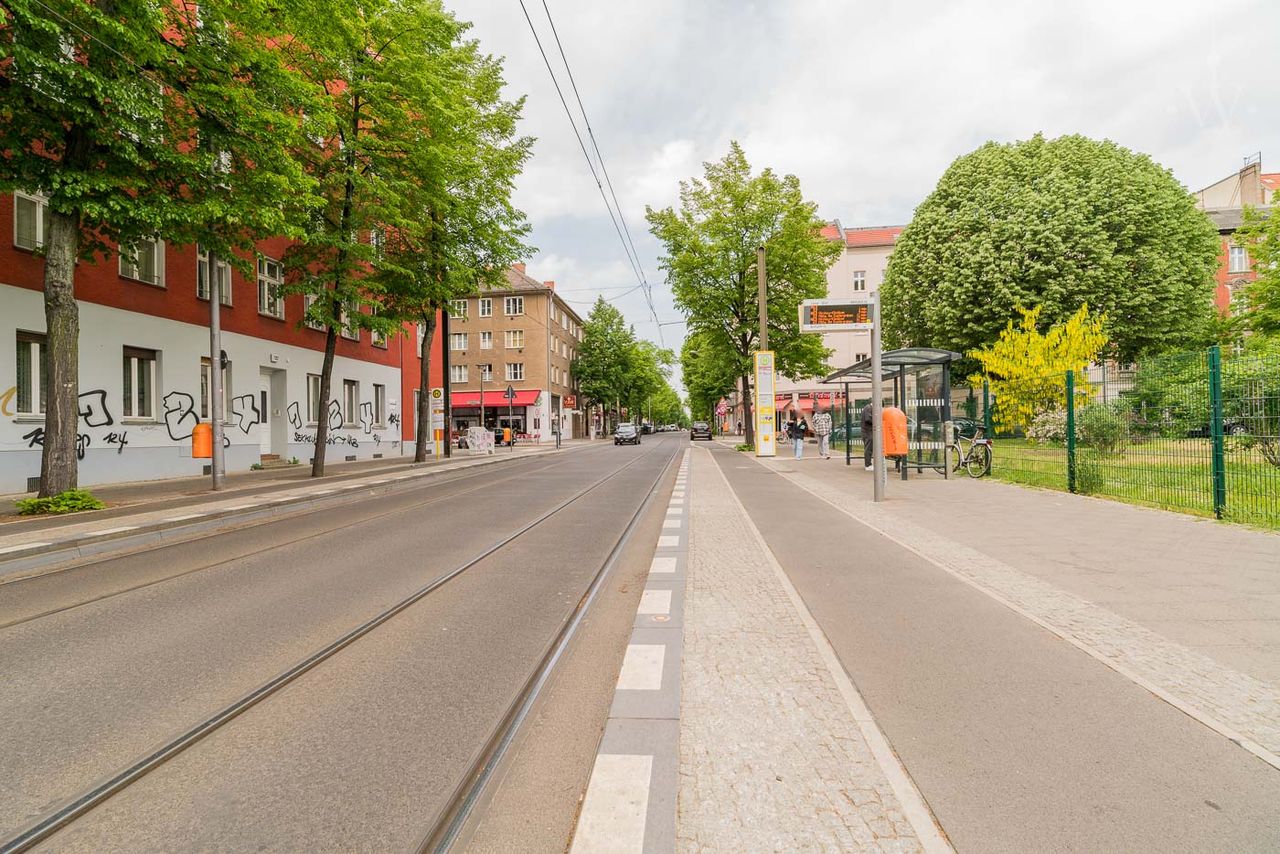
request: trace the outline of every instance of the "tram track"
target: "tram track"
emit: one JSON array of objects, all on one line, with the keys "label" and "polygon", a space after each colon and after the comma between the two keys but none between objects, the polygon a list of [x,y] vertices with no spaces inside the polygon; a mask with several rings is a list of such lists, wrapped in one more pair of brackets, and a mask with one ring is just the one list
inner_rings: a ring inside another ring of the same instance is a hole
[{"label": "tram track", "polygon": [[[236,700],[87,789],[0,844],[1,853],[27,851],[89,813],[115,795],[152,772],[318,666],[516,540],[578,502],[635,465],[652,458],[654,451],[637,457],[616,468],[451,569],[439,575],[374,616],[342,634]],[[533,700],[601,583],[649,501],[647,497],[633,516],[576,608],[532,677],[520,691],[518,697]],[[477,780],[482,786],[488,775],[470,775],[458,791],[463,793],[475,791]],[[671,464],[668,458],[650,491],[650,496]],[[493,738],[479,756],[492,755]],[[457,814],[452,806],[457,797],[441,817]],[[512,718],[511,710],[504,719],[504,728]],[[515,717],[516,727],[523,716]],[[482,489],[493,482],[473,488]],[[676,456],[668,447],[672,460]]]}]

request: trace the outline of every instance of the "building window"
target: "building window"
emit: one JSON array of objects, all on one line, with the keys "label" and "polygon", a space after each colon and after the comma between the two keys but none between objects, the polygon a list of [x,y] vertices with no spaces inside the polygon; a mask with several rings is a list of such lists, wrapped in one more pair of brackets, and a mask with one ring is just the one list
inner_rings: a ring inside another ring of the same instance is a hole
[{"label": "building window", "polygon": [[505,347],[508,349],[522,349],[524,346],[525,338],[523,330],[505,330]]},{"label": "building window", "polygon": [[524,314],[524,298],[519,296],[510,296],[504,298],[504,311],[507,316],[516,316]]},{"label": "building window", "polygon": [[507,381],[523,381],[524,377],[524,363],[506,363],[506,370],[505,377]]},{"label": "building window", "polygon": [[307,374],[307,421],[310,426],[318,424],[322,411],[321,388],[321,375],[315,374]]},{"label": "building window", "polygon": [[385,427],[386,423],[386,400],[385,385],[379,384],[374,384],[373,387],[374,422],[376,427]]},{"label": "building window", "polygon": [[[376,327],[371,327],[370,331],[371,335],[371,342],[372,346],[385,349],[387,346],[387,334]],[[374,303],[371,307],[370,315],[376,317],[379,313],[378,306]]]},{"label": "building window", "polygon": [[487,363],[478,365],[482,382],[492,382],[493,378],[492,363]]},{"label": "building window", "polygon": [[493,316],[493,302],[492,298],[480,298],[478,301],[478,316],[484,318]]},{"label": "building window", "polygon": [[[212,278],[217,284],[221,304],[229,307],[232,305],[231,270],[230,265],[220,258],[216,263]],[[197,245],[197,298],[204,300],[209,300],[211,278],[210,274],[208,253],[201,247]]]},{"label": "building window", "polygon": [[352,380],[343,380],[343,387],[344,396],[343,422],[345,427],[354,427],[357,423],[360,398],[358,381]]},{"label": "building window", "polygon": [[[208,420],[212,419],[211,372],[211,360],[207,357],[201,357],[200,388],[201,393],[200,408],[200,420]],[[231,396],[230,369],[230,362],[221,371],[222,393],[222,414],[223,420],[227,419],[231,411],[230,406]]]},{"label": "building window", "polygon": [[305,311],[304,318],[305,325],[309,328],[319,331],[324,331],[326,328],[326,323],[316,318],[314,308],[320,300],[319,296],[315,294],[306,294],[304,297],[304,307]]},{"label": "building window", "polygon": [[451,317],[462,319],[466,319],[468,315],[468,300],[464,299],[451,300],[449,310]]},{"label": "building window", "polygon": [[18,331],[16,335],[16,414],[21,415],[35,415],[46,412],[47,398],[46,376],[48,372],[46,339],[43,334]]},{"label": "building window", "polygon": [[369,243],[373,250],[374,257],[379,259],[383,257],[385,245],[385,233],[380,229],[376,228],[369,231]]},{"label": "building window", "polygon": [[480,349],[492,349],[493,345],[493,333],[490,331],[484,331],[480,333]]},{"label": "building window", "polygon": [[123,405],[122,410],[124,417],[144,419],[151,419],[155,417],[156,371],[157,351],[125,346],[123,350]]},{"label": "building window", "polygon": [[454,351],[466,351],[468,347],[468,333],[450,333],[450,349]]},{"label": "building window", "polygon": [[142,239],[131,246],[120,246],[119,272],[121,276],[153,285],[164,286],[164,244],[162,240]]},{"label": "building window", "polygon": [[450,365],[450,379],[451,383],[460,384],[468,382],[468,365]]},{"label": "building window", "polygon": [[853,271],[853,288],[854,292],[862,292],[866,291],[866,271],[863,270]]},{"label": "building window", "polygon": [[561,320],[562,328],[567,331],[570,325],[569,320],[567,314],[561,313]]},{"label": "building window", "polygon": [[278,261],[261,255],[257,260],[258,304],[259,313],[279,319],[284,319],[285,315],[283,298],[281,294],[281,289],[283,285],[283,271],[282,264]]},{"label": "building window", "polygon": [[36,194],[15,193],[14,198],[15,220],[14,243],[17,247],[34,251],[44,246],[49,227],[49,211],[45,198]]},{"label": "building window", "polygon": [[1229,248],[1229,262],[1228,273],[1241,273],[1248,272],[1250,268],[1248,254],[1246,248],[1241,246],[1231,245]]},{"label": "building window", "polygon": [[358,304],[352,301],[344,304],[340,313],[341,334],[345,339],[356,341],[360,341],[360,328],[354,318],[360,313]]}]

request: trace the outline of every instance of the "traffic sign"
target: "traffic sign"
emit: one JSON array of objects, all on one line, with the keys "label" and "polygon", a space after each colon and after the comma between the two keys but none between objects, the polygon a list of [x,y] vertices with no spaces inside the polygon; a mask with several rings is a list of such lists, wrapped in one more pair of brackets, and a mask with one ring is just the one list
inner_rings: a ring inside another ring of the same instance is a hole
[{"label": "traffic sign", "polygon": [[504,398],[508,400],[512,400],[516,397],[516,393],[513,386],[509,385],[504,393]]}]

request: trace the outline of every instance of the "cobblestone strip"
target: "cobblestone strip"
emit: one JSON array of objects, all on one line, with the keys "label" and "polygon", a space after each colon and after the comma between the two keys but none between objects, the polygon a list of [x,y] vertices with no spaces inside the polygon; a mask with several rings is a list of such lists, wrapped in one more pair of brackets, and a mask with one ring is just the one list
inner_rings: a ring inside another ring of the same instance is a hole
[{"label": "cobblestone strip", "polygon": [[686,603],[680,732],[680,781],[677,844],[679,851],[899,851],[948,850],[923,807],[928,845],[923,845],[886,773],[806,623],[807,612],[772,555],[708,451],[697,450],[692,471],[699,484],[698,500],[693,504]]},{"label": "cobblestone strip", "polygon": [[837,491],[814,477],[797,472],[777,473],[852,517],[1027,617],[1246,749],[1273,766],[1280,769],[1280,688],[1225,666],[1095,604],[1067,592],[967,546],[955,542],[865,500]]},{"label": "cobblestone strip", "polygon": [[675,850],[677,773],[677,743],[679,735],[681,642],[689,528],[689,451],[684,452],[633,624],[632,635],[622,662],[611,707],[573,837],[571,854],[620,854],[625,851],[669,854]]}]

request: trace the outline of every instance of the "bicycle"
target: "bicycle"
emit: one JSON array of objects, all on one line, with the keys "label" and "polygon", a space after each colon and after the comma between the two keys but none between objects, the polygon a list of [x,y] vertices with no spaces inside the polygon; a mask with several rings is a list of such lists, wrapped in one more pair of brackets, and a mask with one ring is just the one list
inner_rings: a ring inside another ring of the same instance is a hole
[{"label": "bicycle", "polygon": [[[990,473],[992,464],[993,448],[992,440],[985,438],[985,427],[978,427],[970,439],[958,436],[950,448],[951,472],[957,472],[963,467],[971,478],[980,478]],[[961,446],[966,441],[968,446],[962,455]]]}]

